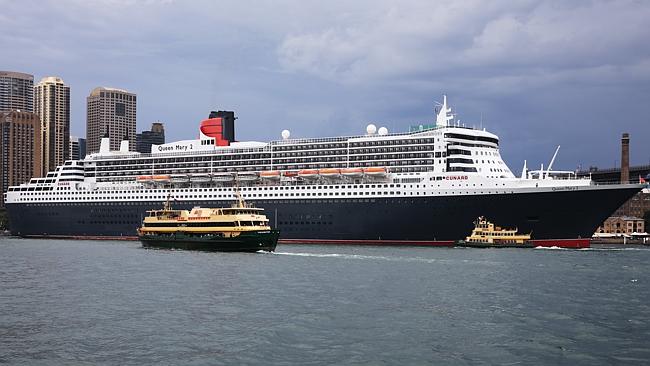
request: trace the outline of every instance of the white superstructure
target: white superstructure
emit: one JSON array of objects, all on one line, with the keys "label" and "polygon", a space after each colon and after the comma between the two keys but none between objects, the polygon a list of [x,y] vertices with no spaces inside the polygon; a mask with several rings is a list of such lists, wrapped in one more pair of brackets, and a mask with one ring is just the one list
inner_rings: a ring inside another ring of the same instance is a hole
[{"label": "white superstructure", "polygon": [[498,136],[483,130],[456,126],[445,96],[434,127],[413,132],[389,134],[386,129],[369,126],[365,135],[345,137],[290,139],[288,131],[283,131],[283,140],[268,142],[233,142],[228,146],[216,146],[213,138],[200,133],[200,139],[153,145],[150,155],[129,151],[125,143],[119,151],[110,151],[108,138],[102,139],[100,151],[77,161],[68,161],[43,178],[34,178],[26,184],[10,187],[6,195],[6,203],[55,202],[151,201],[163,199],[171,191],[177,200],[212,199],[232,199],[234,181],[238,182],[246,200],[265,199],[353,198],[493,194],[533,191],[573,190],[591,185],[590,179],[570,179],[570,173],[560,176],[556,174],[531,174],[527,171],[520,177],[516,177],[500,157]]}]

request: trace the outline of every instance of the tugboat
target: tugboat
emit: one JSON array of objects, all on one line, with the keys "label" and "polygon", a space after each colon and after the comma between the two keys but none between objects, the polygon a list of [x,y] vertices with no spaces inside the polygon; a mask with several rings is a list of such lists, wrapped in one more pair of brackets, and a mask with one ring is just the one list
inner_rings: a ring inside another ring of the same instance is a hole
[{"label": "tugboat", "polygon": [[191,210],[176,210],[171,208],[169,195],[162,209],[147,211],[148,216],[144,218],[142,225],[138,230],[138,236],[144,247],[152,247],[210,251],[252,252],[261,251],[274,251],[279,237],[279,230],[272,230],[262,208],[257,208],[245,203],[237,191],[237,202],[230,207],[224,208],[207,208],[195,207]]},{"label": "tugboat", "polygon": [[458,241],[455,245],[463,247],[488,248],[496,247],[499,248],[532,248],[536,246],[530,240],[532,235],[528,234],[517,234],[518,229],[506,229],[496,226],[482,216],[473,221],[475,226],[470,236],[467,236],[465,240]]}]

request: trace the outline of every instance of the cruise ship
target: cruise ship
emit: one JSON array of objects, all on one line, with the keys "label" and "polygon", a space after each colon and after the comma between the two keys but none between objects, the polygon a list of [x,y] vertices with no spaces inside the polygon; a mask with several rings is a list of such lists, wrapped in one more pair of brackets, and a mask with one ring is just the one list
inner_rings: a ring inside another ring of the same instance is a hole
[{"label": "cruise ship", "polygon": [[543,167],[534,171],[524,168],[520,175],[513,174],[500,155],[498,136],[483,129],[463,127],[455,118],[445,96],[434,116],[435,121],[403,133],[389,133],[386,128],[368,125],[365,135],[321,138],[291,138],[289,131],[282,131],[282,139],[269,142],[235,141],[233,113],[213,112],[199,124],[199,139],[153,145],[150,153],[144,154],[129,151],[128,141],[122,141],[119,151],[111,151],[108,137],[102,139],[99,152],[87,155],[83,160],[67,161],[45,176],[8,189],[5,199],[12,234],[27,237],[110,237],[135,238],[140,224],[147,211],[156,209],[170,195],[178,209],[226,206],[236,199],[237,189],[246,201],[266,210],[272,227],[281,231],[283,242],[434,245],[463,238],[472,230],[474,221],[479,215],[532,234],[535,239],[588,238],[609,215],[644,186],[637,184],[596,184],[589,179],[578,179],[569,172],[562,174]]}]

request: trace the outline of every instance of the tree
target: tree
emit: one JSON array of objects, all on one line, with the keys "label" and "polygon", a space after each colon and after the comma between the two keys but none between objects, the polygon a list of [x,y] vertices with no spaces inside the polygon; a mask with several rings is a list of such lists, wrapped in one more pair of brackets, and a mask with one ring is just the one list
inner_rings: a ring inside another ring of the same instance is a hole
[{"label": "tree", "polygon": [[0,230],[6,230],[8,227],[8,218],[5,209],[0,209]]}]

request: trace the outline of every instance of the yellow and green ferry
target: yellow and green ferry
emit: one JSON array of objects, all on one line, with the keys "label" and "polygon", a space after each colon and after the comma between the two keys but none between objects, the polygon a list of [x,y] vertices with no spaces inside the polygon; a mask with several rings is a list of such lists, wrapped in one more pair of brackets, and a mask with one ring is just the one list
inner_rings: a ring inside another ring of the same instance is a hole
[{"label": "yellow and green ferry", "polygon": [[195,207],[191,210],[172,210],[169,197],[165,203],[163,209],[147,211],[147,215],[138,231],[138,236],[144,247],[152,247],[212,251],[236,251],[241,252],[274,251],[279,237],[279,230],[272,230],[263,209],[251,206],[238,197],[237,202],[230,207],[224,208],[209,208]]},{"label": "yellow and green ferry", "polygon": [[532,247],[536,246],[531,241],[531,234],[519,234],[517,229],[507,229],[495,225],[484,217],[480,215],[474,222],[474,228],[471,235],[467,236],[465,240],[457,241],[456,246],[485,248],[492,247],[504,248],[523,247]]}]

